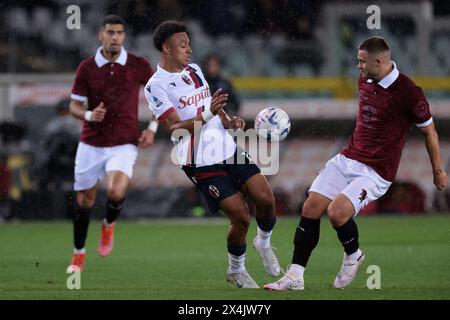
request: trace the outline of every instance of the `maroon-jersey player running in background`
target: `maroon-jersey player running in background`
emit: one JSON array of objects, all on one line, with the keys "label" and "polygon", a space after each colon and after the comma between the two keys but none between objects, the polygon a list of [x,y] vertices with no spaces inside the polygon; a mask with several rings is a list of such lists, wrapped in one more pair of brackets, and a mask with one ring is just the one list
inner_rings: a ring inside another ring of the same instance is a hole
[{"label": "maroon-jersey player running in background", "polygon": [[[122,209],[137,154],[137,146],[144,148],[152,146],[157,126],[156,120],[151,122],[149,128],[140,133],[138,127],[138,103],[140,86],[145,84],[154,72],[146,60],[126,52],[122,45],[125,37],[124,21],[118,16],[108,15],[104,19],[98,34],[102,44],[94,56],[82,61],[78,67],[72,91],[70,107],[71,114],[84,122],[75,162],[75,185],[76,197],[73,220],[74,230],[74,252],[67,272],[73,272],[84,268],[86,253],[85,246],[90,218],[90,212],[95,202],[98,181],[106,175],[107,200],[105,218],[102,222],[98,253],[102,256],[108,256],[113,248],[114,223]],[[83,105],[88,104],[87,110]]]}]

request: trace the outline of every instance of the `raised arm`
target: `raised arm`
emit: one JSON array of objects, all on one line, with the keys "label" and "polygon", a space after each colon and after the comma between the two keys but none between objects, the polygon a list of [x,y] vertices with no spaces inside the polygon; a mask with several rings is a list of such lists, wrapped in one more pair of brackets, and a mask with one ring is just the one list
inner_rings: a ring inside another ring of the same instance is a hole
[{"label": "raised arm", "polygon": [[181,121],[177,113],[172,111],[163,121],[171,133],[178,129],[182,129],[187,130],[186,134],[194,133],[195,129],[200,129],[201,125],[195,126],[195,123],[204,124],[219,112],[219,110],[226,106],[228,95],[229,94],[221,93],[221,88],[214,93],[214,94],[211,100],[211,106],[200,114],[193,118]]}]

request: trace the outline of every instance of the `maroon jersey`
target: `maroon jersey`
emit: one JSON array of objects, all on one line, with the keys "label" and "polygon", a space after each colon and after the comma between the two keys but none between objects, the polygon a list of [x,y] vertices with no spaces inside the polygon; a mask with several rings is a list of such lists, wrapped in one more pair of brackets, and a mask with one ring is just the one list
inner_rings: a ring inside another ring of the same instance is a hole
[{"label": "maroon jersey", "polygon": [[398,71],[394,65],[393,71],[378,83],[360,76],[358,80],[359,98],[359,109],[355,129],[346,149],[341,153],[349,158],[356,160],[373,168],[380,176],[389,181],[394,181],[398,168],[406,137],[412,124],[416,124],[419,127],[424,127],[432,123],[429,106],[421,88],[415,85],[413,81]]},{"label": "maroon jersey", "polygon": [[102,101],[107,111],[102,122],[90,122],[84,121],[81,137],[81,141],[87,144],[99,147],[108,147],[126,144],[137,144],[139,138],[138,119],[138,103],[140,84],[145,85],[154,72],[146,59],[127,53],[123,47],[117,60],[112,63],[105,59],[101,52],[101,48],[98,49],[95,57],[91,57],[81,62],[77,70],[71,98],[83,102],[88,100],[88,110],[92,110]]}]

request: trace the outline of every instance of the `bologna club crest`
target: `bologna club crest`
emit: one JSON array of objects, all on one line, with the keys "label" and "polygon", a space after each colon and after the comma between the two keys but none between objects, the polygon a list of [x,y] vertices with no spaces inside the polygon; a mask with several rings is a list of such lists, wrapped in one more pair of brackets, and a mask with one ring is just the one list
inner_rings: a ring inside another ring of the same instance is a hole
[{"label": "bologna club crest", "polygon": [[218,188],[213,185],[210,185],[209,187],[209,191],[210,195],[214,198],[218,198],[220,196],[220,192],[219,192]]},{"label": "bologna club crest", "polygon": [[192,83],[191,79],[189,79],[186,75],[182,75],[182,79],[186,84],[191,85],[192,85]]}]

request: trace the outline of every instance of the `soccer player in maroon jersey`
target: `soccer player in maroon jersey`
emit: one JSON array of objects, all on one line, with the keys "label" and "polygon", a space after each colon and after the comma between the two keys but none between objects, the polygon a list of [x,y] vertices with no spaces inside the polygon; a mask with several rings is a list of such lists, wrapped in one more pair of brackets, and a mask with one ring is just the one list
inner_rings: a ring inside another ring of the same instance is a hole
[{"label": "soccer player in maroon jersey", "polygon": [[412,124],[417,126],[424,137],[432,168],[434,185],[440,190],[444,189],[448,182],[448,175],[442,168],[438,138],[428,104],[421,88],[405,75],[400,73],[391,58],[390,48],[382,37],[372,37],[362,42],[358,48],[358,69],[362,70],[358,80],[359,100],[359,108],[355,129],[345,150],[330,160],[313,183],[309,191],[309,195],[303,206],[302,216],[294,238],[294,250],[292,264],[285,276],[276,282],[264,285],[265,290],[302,290],[304,286],[303,274],[309,258],[319,239],[320,217],[326,212],[345,251],[342,266],[335,279],[333,286],[337,288],[344,288],[352,282],[365,256],[359,247],[357,226],[353,218],[366,204],[384,195],[395,178],[406,137]]},{"label": "soccer player in maroon jersey", "polygon": [[[67,273],[83,269],[86,255],[85,244],[90,218],[90,213],[95,201],[98,181],[106,175],[107,198],[105,218],[102,223],[98,252],[102,256],[108,256],[113,248],[114,223],[122,209],[137,154],[137,146],[144,148],[152,146],[158,122],[151,121],[149,128],[140,133],[138,126],[138,102],[140,86],[145,84],[153,73],[153,69],[145,59],[126,52],[122,45],[125,37],[124,21],[119,16],[109,15],[104,18],[98,35],[102,45],[97,51],[96,55],[81,62],[77,70],[71,96],[70,111],[75,118],[84,120],[83,127],[75,161],[75,185],[76,197],[73,222],[74,228],[74,252]],[[88,104],[87,110],[83,105]]]}]

